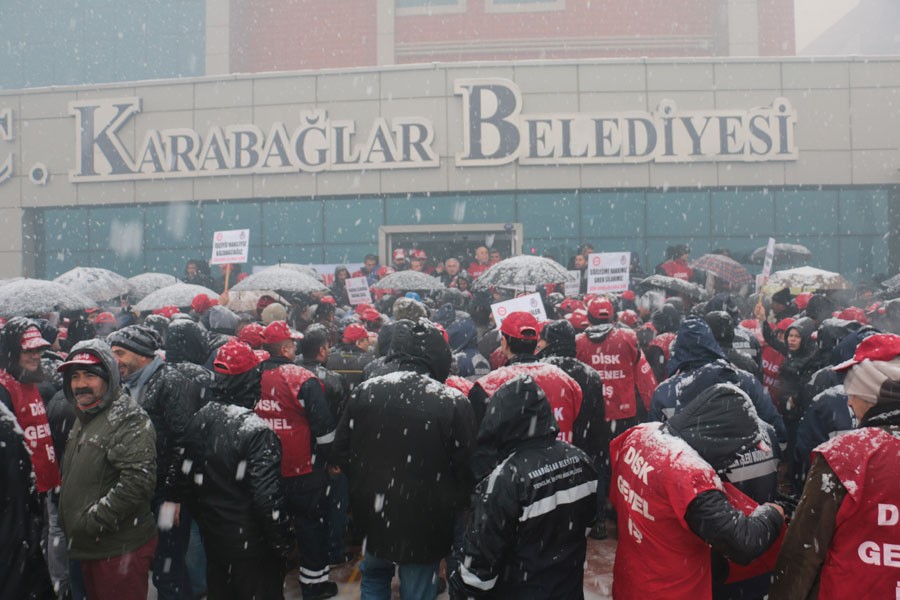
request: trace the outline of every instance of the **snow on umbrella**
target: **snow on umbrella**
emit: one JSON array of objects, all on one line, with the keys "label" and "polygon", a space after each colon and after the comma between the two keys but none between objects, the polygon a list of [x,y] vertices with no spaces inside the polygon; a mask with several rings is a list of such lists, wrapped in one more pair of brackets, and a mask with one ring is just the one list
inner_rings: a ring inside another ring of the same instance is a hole
[{"label": "snow on umbrella", "polygon": [[706,254],[689,263],[692,268],[698,268],[711,273],[720,279],[729,283],[733,288],[739,288],[744,285],[751,284],[754,280],[752,275],[738,262],[729,257],[718,254]]},{"label": "snow on umbrella", "polygon": [[231,288],[231,292],[256,291],[275,291],[279,293],[295,293],[310,294],[327,290],[326,286],[318,279],[305,274],[295,269],[282,266],[274,266],[249,276]]},{"label": "snow on umbrella", "polygon": [[438,278],[432,276],[422,272],[407,270],[389,274],[374,284],[371,289],[399,291],[421,291],[425,292],[443,290],[445,287]]},{"label": "snow on umbrella", "polygon": [[283,268],[291,269],[307,275],[316,279],[320,279],[320,275],[316,269],[309,265],[305,265],[293,263],[280,263],[276,266]]},{"label": "snow on umbrella", "polygon": [[255,312],[259,300],[263,295],[268,295],[272,297],[279,303],[286,307],[290,302],[278,294],[267,290],[255,291],[239,291],[235,293],[233,289],[229,291],[228,298],[227,308],[235,312]]},{"label": "snow on umbrella", "polygon": [[[882,282],[881,285],[885,288],[890,290],[900,288],[900,273]],[[0,282],[0,286],[4,283]]]},{"label": "snow on umbrella", "polygon": [[[780,243],[774,245],[774,262],[791,260],[808,259],[812,257],[812,253],[804,246],[798,244]],[[765,260],[765,256],[767,247],[763,246],[753,251],[750,258],[750,262],[756,264],[763,264]]]},{"label": "snow on umbrella", "polygon": [[87,296],[97,302],[107,301],[128,294],[131,290],[128,280],[119,274],[104,268],[77,267],[57,277],[54,281],[66,286]]},{"label": "snow on umbrella", "polygon": [[37,279],[30,279],[26,278],[3,285],[0,289],[0,316],[4,317],[38,315],[55,311],[73,311],[97,307],[96,302],[85,295],[59,283]]},{"label": "snow on umbrella", "polygon": [[796,293],[805,291],[826,290],[837,290],[850,289],[851,285],[842,275],[808,266],[774,272],[766,283],[766,288],[777,290],[787,287]]},{"label": "snow on umbrella", "polygon": [[134,302],[138,302],[151,293],[159,289],[173,285],[180,282],[177,278],[171,275],[162,273],[149,272],[138,275],[132,277],[127,280],[131,287],[131,292],[128,297]]},{"label": "snow on umbrella", "polygon": [[685,295],[696,300],[702,300],[706,298],[707,294],[705,289],[696,284],[676,278],[662,275],[654,274],[640,281],[638,287],[643,290],[656,288],[679,294]]},{"label": "snow on umbrella", "polygon": [[479,276],[472,285],[473,290],[482,290],[492,287],[520,288],[526,286],[532,286],[562,283],[568,280],[568,272],[565,267],[553,260],[548,258],[526,255],[521,255],[505,259],[490,267]]},{"label": "snow on umbrella", "polygon": [[219,294],[213,290],[203,286],[183,283],[177,283],[150,293],[133,307],[136,312],[147,312],[169,306],[184,307],[190,307],[192,301],[198,294],[205,294],[211,298],[218,298]]}]

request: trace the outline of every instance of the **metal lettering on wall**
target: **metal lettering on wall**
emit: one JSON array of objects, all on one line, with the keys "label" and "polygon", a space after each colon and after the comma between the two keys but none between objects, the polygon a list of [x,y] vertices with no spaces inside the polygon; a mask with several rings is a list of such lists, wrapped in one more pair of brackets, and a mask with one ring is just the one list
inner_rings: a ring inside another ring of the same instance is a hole
[{"label": "metal lettering on wall", "polygon": [[[152,129],[152,113],[141,117],[140,97],[72,101],[67,107],[75,122],[75,168],[68,172],[72,183],[286,173],[434,168],[440,167],[440,157],[432,145],[448,132],[434,132],[433,115],[375,119],[369,124],[331,117],[325,109],[298,112],[296,122],[277,121],[260,126],[253,124],[217,124],[202,132],[189,127]],[[786,98],[775,98],[771,106],[742,110],[680,110],[671,99],[661,101],[656,111],[603,111],[601,107],[576,113],[526,114],[520,87],[505,78],[456,79],[453,89],[462,107],[462,148],[449,148],[458,168],[491,167],[515,162],[521,165],[600,165],[613,163],[751,161],[796,161],[798,153],[794,135],[796,112]],[[0,106],[0,142],[13,138],[12,111]],[[0,184],[12,177],[14,155],[5,152],[0,144]],[[32,169],[32,183],[46,183],[49,168],[41,162]],[[135,144],[130,141],[131,130],[138,134]]]}]

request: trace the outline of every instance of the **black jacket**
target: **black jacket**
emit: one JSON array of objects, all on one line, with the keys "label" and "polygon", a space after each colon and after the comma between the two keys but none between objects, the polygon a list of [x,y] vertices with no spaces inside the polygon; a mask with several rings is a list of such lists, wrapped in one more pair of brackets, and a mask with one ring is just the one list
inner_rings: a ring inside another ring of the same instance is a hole
[{"label": "black jacket", "polygon": [[558,428],[545,395],[529,375],[512,378],[494,393],[479,431],[479,438],[498,442],[502,461],[477,487],[464,543],[464,560],[451,577],[451,587],[461,595],[516,599],[583,599],[583,582],[587,532],[596,518],[597,476],[590,458],[581,450],[556,439]]},{"label": "black jacket", "polygon": [[23,433],[13,413],[0,404],[0,599],[51,600],[55,597],[40,546],[44,507],[37,494],[30,455]]},{"label": "black jacket", "polygon": [[330,351],[326,364],[328,370],[341,376],[345,381],[345,385],[350,387],[347,392],[351,391],[363,381],[365,367],[377,358],[373,352],[363,352],[354,345],[339,344]]},{"label": "black jacket", "polygon": [[280,471],[281,445],[277,436],[250,408],[260,398],[260,370],[255,368],[238,376],[219,376],[211,391],[212,399],[192,417],[184,433],[185,455],[184,468],[179,469],[179,488],[199,524],[206,552],[228,559],[254,558],[265,557],[286,560],[293,546],[292,532],[289,518],[284,507],[284,489]]},{"label": "black jacket", "polygon": [[295,362],[304,368],[312,372],[320,382],[323,389],[325,398],[329,407],[333,425],[337,423],[349,397],[351,391],[345,377],[341,374],[327,368],[315,360],[308,361],[300,358]]}]

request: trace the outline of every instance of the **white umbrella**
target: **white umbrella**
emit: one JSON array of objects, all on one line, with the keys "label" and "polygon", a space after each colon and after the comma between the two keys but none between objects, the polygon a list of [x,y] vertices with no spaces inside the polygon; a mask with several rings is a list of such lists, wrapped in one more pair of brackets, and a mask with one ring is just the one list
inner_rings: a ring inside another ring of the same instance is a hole
[{"label": "white umbrella", "polygon": [[37,279],[22,279],[3,285],[0,289],[0,316],[4,317],[38,315],[55,311],[68,311],[83,310],[89,308],[96,308],[96,302],[85,295],[59,283]]},{"label": "white umbrella", "polygon": [[808,266],[774,272],[765,285],[766,289],[777,289],[790,288],[793,293],[799,293],[804,291],[827,290],[837,290],[850,289],[851,285],[843,276],[835,272],[831,272]]},{"label": "white umbrella", "polygon": [[104,302],[128,294],[131,290],[128,280],[122,276],[110,270],[102,268],[77,267],[57,277],[54,281],[66,286],[87,296],[97,302]]},{"label": "white umbrella", "polygon": [[307,275],[316,279],[320,279],[321,276],[315,268],[309,265],[305,265],[293,263],[280,263],[276,266],[283,268],[291,269]]},{"label": "white umbrella", "polygon": [[255,291],[275,291],[281,293],[296,293],[311,294],[329,289],[321,281],[292,268],[288,268],[281,266],[274,266],[249,276],[231,288],[230,292]]},{"label": "white umbrella", "polygon": [[138,302],[151,293],[159,289],[173,285],[181,281],[172,275],[161,273],[149,272],[138,275],[132,277],[127,280],[131,287],[130,299],[134,302]]},{"label": "white umbrella", "polygon": [[401,291],[433,291],[446,289],[443,283],[437,278],[422,272],[418,271],[405,270],[389,274],[371,286],[373,289]]},{"label": "white umbrella", "polygon": [[185,307],[189,307],[194,297],[200,294],[205,294],[211,298],[218,298],[218,293],[206,287],[197,285],[182,283],[178,283],[173,285],[165,287],[153,292],[148,295],[134,306],[134,310],[138,312],[147,312],[168,306]]}]

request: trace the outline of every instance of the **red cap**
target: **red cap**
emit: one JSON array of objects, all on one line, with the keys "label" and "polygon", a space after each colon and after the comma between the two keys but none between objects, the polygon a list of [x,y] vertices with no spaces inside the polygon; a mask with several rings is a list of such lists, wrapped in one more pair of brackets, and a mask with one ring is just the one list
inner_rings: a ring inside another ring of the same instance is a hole
[{"label": "red cap", "polygon": [[587,312],[583,309],[578,309],[568,314],[563,317],[570,322],[576,331],[584,331],[590,324],[587,318]]},{"label": "red cap", "polygon": [[406,253],[404,249],[402,248],[398,248],[393,251],[393,259],[396,260],[400,258],[405,259],[406,257]]},{"label": "red cap", "polygon": [[474,383],[468,380],[458,376],[450,375],[444,383],[449,387],[457,390],[468,396],[469,393],[474,385]]},{"label": "red cap", "polygon": [[292,330],[285,321],[274,321],[265,327],[262,333],[263,342],[267,344],[276,344],[285,341],[303,339],[303,334]]},{"label": "red cap", "polygon": [[91,352],[83,351],[73,355],[69,356],[67,361],[61,364],[57,368],[57,372],[63,372],[67,367],[75,365],[90,366],[100,365],[105,367],[101,359],[96,355]]},{"label": "red cap", "polygon": [[110,312],[102,312],[96,317],[95,324],[113,324],[117,323],[115,316]]},{"label": "red cap", "polygon": [[267,294],[260,296],[257,302],[256,307],[257,312],[261,312],[264,309],[271,304],[276,302],[275,298]]},{"label": "red cap", "polygon": [[621,295],[622,299],[629,301],[634,301],[636,297],[636,295],[634,291],[630,290],[624,290]]},{"label": "red cap", "polygon": [[236,339],[231,339],[227,343],[220,347],[217,353],[213,364],[215,372],[228,375],[236,375],[244,373],[257,366],[260,362],[269,357],[268,353],[260,351],[255,351],[247,344]]},{"label": "red cap", "polygon": [[613,310],[613,306],[610,300],[604,297],[598,297],[591,301],[587,308],[588,314],[596,319],[611,319],[614,313]]},{"label": "red cap", "polygon": [[774,329],[777,331],[785,331],[793,324],[794,320],[793,318],[784,318],[776,323]]},{"label": "red cap", "polygon": [[809,301],[813,294],[810,292],[804,292],[799,294],[794,298],[794,302],[797,307],[802,310],[805,310]]},{"label": "red cap", "polygon": [[35,325],[27,328],[21,337],[21,348],[24,350],[31,350],[43,348],[51,346],[51,344],[43,338],[39,329]]},{"label": "red cap", "polygon": [[864,325],[868,325],[868,319],[863,309],[856,307],[848,307],[838,313],[836,316],[841,319],[851,321],[856,321]]},{"label": "red cap", "polygon": [[364,311],[360,316],[361,319],[367,322],[373,322],[381,320],[381,314],[375,308],[371,308]]},{"label": "red cap", "polygon": [[381,266],[377,272],[377,276],[379,279],[384,277],[395,272],[394,268],[387,266]]},{"label": "red cap", "polygon": [[413,249],[410,253],[411,259],[426,260],[427,258],[427,253],[422,249]]},{"label": "red cap", "polygon": [[250,345],[254,349],[259,349],[263,343],[263,335],[264,327],[257,323],[250,323],[241,328],[238,334],[237,339]]},{"label": "red cap", "polygon": [[500,330],[502,333],[510,337],[528,340],[537,340],[539,336],[539,325],[535,316],[530,313],[522,311],[517,311],[510,314],[503,319]]},{"label": "red cap", "polygon": [[204,292],[194,297],[191,303],[191,308],[197,313],[201,313],[206,312],[210,308],[218,304],[217,300],[209,298]]},{"label": "red cap", "polygon": [[318,301],[323,304],[327,304],[336,305],[337,304],[335,298],[331,296],[324,296]]},{"label": "red cap", "polygon": [[618,315],[618,320],[627,326],[631,327],[635,327],[639,322],[639,318],[638,314],[634,311],[629,309],[629,310],[620,311]]},{"label": "red cap", "polygon": [[576,299],[570,298],[566,298],[560,303],[558,308],[564,312],[570,313],[578,309],[585,309],[585,305],[583,301]]},{"label": "red cap", "polygon": [[755,330],[759,328],[759,322],[755,319],[745,319],[740,322],[740,326],[744,328],[750,330]]},{"label": "red cap", "polygon": [[91,352],[83,351],[68,357],[67,361],[59,365],[57,371],[61,372],[67,367],[71,365],[103,365],[102,359]]},{"label": "red cap", "polygon": [[164,307],[153,310],[153,314],[161,315],[167,318],[171,318],[175,314],[179,313],[179,308],[175,306],[164,306]]},{"label": "red cap", "polygon": [[368,303],[361,303],[354,306],[354,311],[357,315],[361,315],[368,310],[374,310],[375,308],[374,306]]},{"label": "red cap", "polygon": [[834,367],[834,371],[844,371],[866,360],[875,361],[890,361],[900,356],[900,335],[892,334],[876,334],[868,337],[860,343],[856,350],[853,358]]},{"label": "red cap", "polygon": [[344,330],[342,337],[342,343],[354,343],[359,340],[364,339],[368,337],[368,332],[365,327],[357,323],[350,323]]}]

